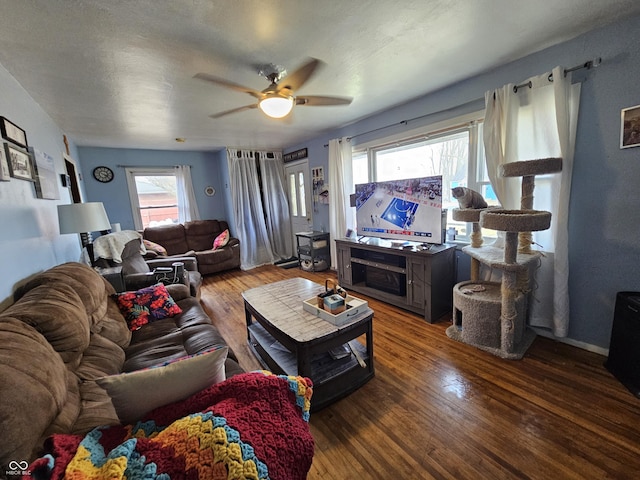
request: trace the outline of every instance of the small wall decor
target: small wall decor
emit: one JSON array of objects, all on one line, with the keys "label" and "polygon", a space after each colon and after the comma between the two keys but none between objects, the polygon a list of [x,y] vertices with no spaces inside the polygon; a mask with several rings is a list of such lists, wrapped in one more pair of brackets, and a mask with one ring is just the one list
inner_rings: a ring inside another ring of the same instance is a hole
[{"label": "small wall decor", "polygon": [[36,194],[37,198],[55,200],[60,198],[57,183],[54,160],[52,156],[46,153],[30,147],[29,151],[31,152],[34,163],[35,185]]},{"label": "small wall decor", "polygon": [[620,149],[640,146],[640,105],[635,105],[637,106],[622,109],[621,114],[621,128]]},{"label": "small wall decor", "polygon": [[28,147],[26,135],[25,131],[4,117],[0,116],[0,132],[3,138],[16,144],[24,148]]},{"label": "small wall decor", "polygon": [[6,152],[3,143],[3,145],[0,149],[0,181],[10,181],[11,174],[8,163]]},{"label": "small wall decor", "polygon": [[216,192],[214,187],[210,186],[206,186],[204,191],[207,196],[213,196],[215,193]]},{"label": "small wall decor", "polygon": [[31,156],[25,151],[13,145],[6,143],[4,143],[5,152],[9,165],[11,176],[15,178],[31,181],[34,181],[34,176]]},{"label": "small wall decor", "polygon": [[315,204],[329,204],[328,191],[328,185],[325,183],[323,167],[313,167],[312,170],[313,198],[314,206],[315,211]]},{"label": "small wall decor", "polygon": [[283,163],[286,163],[298,160],[305,158],[307,158],[308,154],[308,152],[307,148],[303,148],[283,155]]},{"label": "small wall decor", "polygon": [[105,166],[98,166],[93,169],[93,177],[98,181],[103,183],[107,183],[112,181],[114,177],[114,172],[109,167]]}]

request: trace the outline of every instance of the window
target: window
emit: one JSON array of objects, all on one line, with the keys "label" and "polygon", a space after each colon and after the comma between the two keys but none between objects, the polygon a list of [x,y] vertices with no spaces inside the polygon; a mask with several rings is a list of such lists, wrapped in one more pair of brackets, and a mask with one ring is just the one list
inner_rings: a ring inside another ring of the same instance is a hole
[{"label": "window", "polygon": [[177,181],[177,177],[173,168],[164,169],[126,169],[135,227],[140,230],[152,226],[175,223],[179,223],[179,211]]},{"label": "window", "polygon": [[[452,209],[457,208],[459,203],[451,196],[451,187],[464,186],[482,193],[488,204],[497,206],[498,202],[492,189],[486,170],[482,137],[482,112],[467,117],[423,128],[405,134],[404,138],[398,136],[355,146],[353,153],[353,171],[354,185],[371,181],[384,181],[436,175],[443,175],[443,208],[447,209],[447,227],[456,227],[458,239],[467,240],[471,232],[471,225],[452,220]],[[496,237],[495,231],[483,230],[483,235]]]}]

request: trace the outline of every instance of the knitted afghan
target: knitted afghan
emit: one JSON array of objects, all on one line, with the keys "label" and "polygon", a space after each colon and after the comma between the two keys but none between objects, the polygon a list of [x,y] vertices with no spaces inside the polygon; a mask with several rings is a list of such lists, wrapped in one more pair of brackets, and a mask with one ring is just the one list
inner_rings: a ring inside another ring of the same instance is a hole
[{"label": "knitted afghan", "polygon": [[167,480],[180,478],[199,479],[305,479],[311,465],[314,451],[314,441],[309,430],[308,422],[312,384],[308,378],[279,376],[264,371],[241,374],[206,389],[182,401],[156,409],[135,425],[100,427],[93,430],[83,437],[78,435],[55,434],[47,440],[48,455],[36,460],[29,468],[31,475],[38,478],[83,480],[88,479],[158,479]]}]

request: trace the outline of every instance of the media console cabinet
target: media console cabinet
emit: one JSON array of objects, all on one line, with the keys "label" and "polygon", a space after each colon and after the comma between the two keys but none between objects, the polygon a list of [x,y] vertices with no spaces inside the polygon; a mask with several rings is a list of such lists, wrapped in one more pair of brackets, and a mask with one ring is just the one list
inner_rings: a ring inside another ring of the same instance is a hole
[{"label": "media console cabinet", "polygon": [[362,242],[348,239],[336,239],[339,284],[346,289],[352,290],[424,316],[427,322],[432,323],[444,315],[452,311],[452,294],[455,276],[455,245],[434,245],[425,250],[415,246],[410,248],[394,247],[390,240],[372,238]]}]

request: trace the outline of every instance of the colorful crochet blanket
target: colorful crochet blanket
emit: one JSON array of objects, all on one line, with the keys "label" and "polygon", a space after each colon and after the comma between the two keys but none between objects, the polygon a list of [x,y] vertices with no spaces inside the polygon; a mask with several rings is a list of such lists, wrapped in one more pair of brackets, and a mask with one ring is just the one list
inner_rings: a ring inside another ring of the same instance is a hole
[{"label": "colorful crochet blanket", "polygon": [[308,423],[312,384],[308,378],[279,376],[263,371],[237,375],[179,402],[155,410],[135,425],[99,427],[84,436],[61,434],[52,435],[47,441],[47,454],[33,462],[29,469],[32,478],[85,480],[90,479],[212,479],[305,479],[310,468],[314,451],[314,442]]}]

